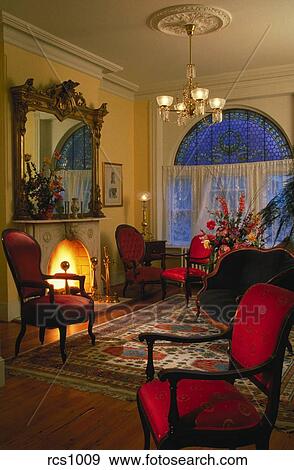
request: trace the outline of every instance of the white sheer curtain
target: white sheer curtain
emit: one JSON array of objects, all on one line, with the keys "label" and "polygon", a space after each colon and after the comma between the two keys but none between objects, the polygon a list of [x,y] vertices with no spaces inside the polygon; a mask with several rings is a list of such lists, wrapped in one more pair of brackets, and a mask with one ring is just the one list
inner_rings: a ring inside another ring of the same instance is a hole
[{"label": "white sheer curtain", "polygon": [[256,212],[262,209],[271,198],[282,188],[283,182],[289,173],[292,160],[284,160],[252,163],[200,166],[175,166],[163,168],[163,177],[164,237],[170,245],[179,246],[188,246],[193,235],[206,228],[206,223],[209,218],[209,211],[217,209],[216,195],[225,195],[231,210],[237,209],[240,193],[245,192],[247,207]]},{"label": "white sheer curtain", "polygon": [[92,174],[91,170],[62,170],[58,172],[62,178],[63,187],[65,188],[64,195],[64,201],[70,201],[74,197],[78,198],[83,204],[83,211],[88,213],[88,206],[90,201],[91,193],[91,188]]}]

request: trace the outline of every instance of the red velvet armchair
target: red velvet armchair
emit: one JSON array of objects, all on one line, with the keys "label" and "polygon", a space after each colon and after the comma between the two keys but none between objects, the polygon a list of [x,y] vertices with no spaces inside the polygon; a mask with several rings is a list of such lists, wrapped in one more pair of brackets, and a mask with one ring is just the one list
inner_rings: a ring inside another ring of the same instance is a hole
[{"label": "red velvet armchair", "polygon": [[[41,254],[40,246],[35,239],[26,233],[15,229],[6,229],[2,234],[2,241],[5,254],[17,288],[21,304],[21,330],[16,340],[15,351],[15,356],[19,354],[20,344],[25,334],[27,325],[39,327],[39,339],[43,345],[46,328],[58,328],[60,335],[60,349],[62,360],[66,362],[66,339],[67,325],[80,323],[88,321],[88,331],[92,344],[95,345],[95,336],[92,330],[94,319],[94,305],[92,299],[88,297],[84,289],[85,276],[80,276],[73,274],[66,274],[46,275],[42,273],[40,268]],[[79,280],[80,286],[77,295],[57,295],[54,291],[53,285],[48,283],[47,279]]]},{"label": "red velvet armchair", "polygon": [[[157,448],[174,449],[195,446],[218,448],[235,448],[247,445],[255,444],[257,449],[268,449],[271,432],[274,426],[278,412],[283,362],[286,344],[294,317],[294,292],[268,284],[257,284],[248,289],[237,310],[232,329],[222,333],[208,337],[184,337],[165,334],[143,333],[139,336],[140,341],[146,340],[148,345],[147,383],[141,386],[138,392],[137,402],[145,437],[145,449],[149,449],[151,432]],[[159,379],[154,380],[153,347],[155,341],[169,341],[177,343],[179,347],[184,343],[200,343],[216,341],[225,338],[229,340],[230,347],[228,367],[225,371],[206,372],[202,370],[169,369],[160,371],[158,375]],[[256,407],[253,397],[248,399],[234,384],[235,379],[250,379],[266,396],[266,406],[263,413]]]},{"label": "red velvet armchair", "polygon": [[210,267],[210,260],[211,250],[204,247],[201,239],[201,235],[195,235],[192,240],[188,252],[183,254],[165,254],[163,258],[172,257],[183,257],[185,263],[185,267],[181,267],[166,269],[161,273],[162,287],[162,298],[164,299],[166,295],[167,285],[169,283],[173,283],[183,285],[185,290],[186,304],[188,305],[191,294],[191,284],[200,284],[203,282],[203,278],[208,274]]},{"label": "red velvet armchair", "polygon": [[125,274],[125,282],[123,290],[123,296],[126,296],[126,290],[129,285],[136,284],[140,286],[141,290],[141,296],[144,297],[144,289],[146,284],[161,284],[161,276],[162,268],[151,266],[144,266],[145,244],[144,239],[141,233],[136,228],[126,224],[121,224],[116,228],[115,235],[117,245],[120,256],[124,266]]}]

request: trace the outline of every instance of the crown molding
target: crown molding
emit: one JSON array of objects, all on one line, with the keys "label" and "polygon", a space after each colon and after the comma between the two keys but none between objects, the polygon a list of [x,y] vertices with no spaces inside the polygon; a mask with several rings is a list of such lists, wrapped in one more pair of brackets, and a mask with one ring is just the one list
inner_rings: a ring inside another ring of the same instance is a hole
[{"label": "crown molding", "polygon": [[139,86],[120,77],[113,74],[108,74],[103,76],[103,78],[101,82],[100,89],[130,100],[135,100],[135,92],[139,91]]},{"label": "crown molding", "polygon": [[[241,74],[240,71],[224,73],[216,75],[200,76],[197,80],[198,83],[209,88],[214,91],[219,91],[223,93],[229,93],[229,97],[229,98],[267,95],[273,93],[275,94],[294,93],[294,64],[286,64],[288,65],[274,66],[248,70]],[[162,82],[147,88],[142,88],[136,94],[136,99],[148,99],[152,98],[160,93],[180,93],[183,87],[183,80]],[[233,89],[232,93],[229,92],[232,87]]]},{"label": "crown molding", "polygon": [[[138,86],[120,77],[116,77],[113,73],[121,72],[124,68],[112,62],[93,53],[79,47],[31,24],[2,10],[3,35],[4,41],[27,51],[57,62],[87,74],[101,80],[105,83],[113,84],[108,86],[109,91],[121,96],[130,99],[134,99],[134,91],[138,90]],[[106,90],[108,85],[104,85]]]},{"label": "crown molding", "polygon": [[40,56],[44,56],[48,59],[56,60],[58,62],[72,67],[85,72],[96,77],[101,78],[103,73],[118,72],[123,70],[122,67],[75,45],[56,36],[6,12],[2,11],[3,31],[4,41],[17,46],[34,53]]}]

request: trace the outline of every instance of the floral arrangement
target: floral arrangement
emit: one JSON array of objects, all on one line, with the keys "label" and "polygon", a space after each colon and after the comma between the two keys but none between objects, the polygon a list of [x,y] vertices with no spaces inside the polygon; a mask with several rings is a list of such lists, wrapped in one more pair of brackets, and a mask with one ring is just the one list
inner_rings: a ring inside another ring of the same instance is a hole
[{"label": "floral arrangement", "polygon": [[61,157],[59,152],[55,151],[52,157],[45,157],[43,161],[42,169],[38,171],[35,164],[31,161],[31,155],[25,155],[25,161],[26,173],[23,181],[23,185],[28,211],[33,218],[50,218],[53,214],[53,209],[62,203],[63,198],[62,193],[64,189],[62,185],[62,177],[56,174],[58,163]]},{"label": "floral arrangement", "polygon": [[203,235],[202,240],[205,248],[212,248],[213,256],[215,258],[233,249],[252,246],[259,247],[264,244],[263,236],[264,228],[261,224],[261,219],[259,215],[249,211],[245,212],[245,196],[242,192],[239,199],[239,206],[237,212],[230,212],[225,198],[219,195],[216,199],[220,206],[219,210],[210,212],[212,217],[206,224],[208,231],[201,230]]}]

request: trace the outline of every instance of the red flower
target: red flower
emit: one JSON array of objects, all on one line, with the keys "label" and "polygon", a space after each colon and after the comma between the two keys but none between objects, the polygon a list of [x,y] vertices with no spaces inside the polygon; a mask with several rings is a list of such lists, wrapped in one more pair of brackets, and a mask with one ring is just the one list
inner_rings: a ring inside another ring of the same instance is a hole
[{"label": "red flower", "polygon": [[213,220],[209,220],[206,225],[209,230],[214,230],[215,226],[216,226],[216,222]]},{"label": "red flower", "polygon": [[227,216],[229,212],[227,203],[224,197],[220,196],[218,196],[217,199],[220,204],[221,205],[224,216]]},{"label": "red flower", "polygon": [[244,212],[245,208],[245,194],[243,193],[241,193],[239,200],[239,211],[238,211],[241,215]]}]

